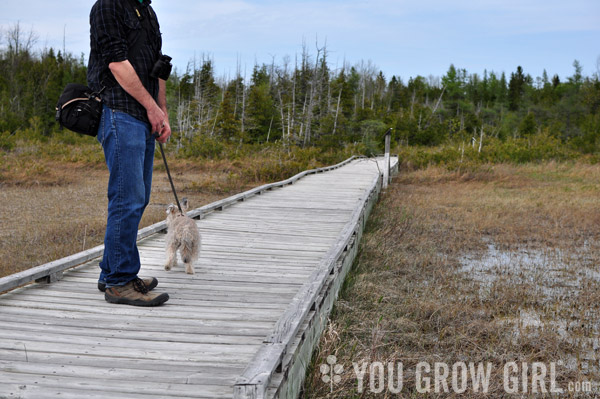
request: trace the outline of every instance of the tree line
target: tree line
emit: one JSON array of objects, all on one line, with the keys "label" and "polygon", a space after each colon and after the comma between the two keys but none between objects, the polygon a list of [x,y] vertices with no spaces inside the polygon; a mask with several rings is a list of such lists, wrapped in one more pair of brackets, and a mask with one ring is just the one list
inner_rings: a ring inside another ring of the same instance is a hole
[{"label": "tree line", "polygon": [[[389,127],[394,128],[394,140],[400,144],[434,146],[449,141],[472,142],[491,137],[502,139],[548,134],[582,152],[594,152],[600,144],[600,83],[598,73],[585,77],[579,61],[573,61],[573,75],[563,80],[544,71],[541,77],[534,78],[519,66],[507,76],[504,72],[486,71],[479,75],[451,65],[444,76],[387,77],[370,61],[331,67],[327,47],[316,47],[311,52],[305,45],[301,54],[283,58],[281,62],[255,65],[248,74],[239,67],[233,77],[217,77],[211,57],[202,57],[189,63],[185,71],[175,71],[168,81],[167,90],[171,124],[178,149],[192,151],[205,143],[254,143],[281,142],[292,145],[334,148],[350,143],[362,142],[368,146],[377,146],[382,133]],[[5,33],[0,55],[0,135],[16,135],[28,128],[41,135],[52,135],[57,129],[54,119],[55,104],[64,86],[70,82],[86,83],[86,60],[66,51],[49,48],[34,51],[35,34],[23,34],[18,25]]]}]

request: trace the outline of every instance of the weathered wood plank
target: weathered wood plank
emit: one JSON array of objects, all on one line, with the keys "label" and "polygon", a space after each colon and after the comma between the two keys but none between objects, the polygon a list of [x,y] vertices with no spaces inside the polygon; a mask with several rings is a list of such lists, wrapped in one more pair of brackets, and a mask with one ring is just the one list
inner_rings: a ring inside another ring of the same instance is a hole
[{"label": "weathered wood plank", "polygon": [[[13,386],[17,389],[15,393],[19,395],[19,391],[24,391],[33,386],[43,389],[54,389],[60,392],[64,390],[79,390],[81,397],[88,397],[87,392],[99,391],[113,393],[107,397],[118,397],[122,394],[136,394],[161,395],[174,398],[227,398],[231,391],[231,387],[205,384],[188,384],[158,383],[151,381],[145,381],[139,384],[133,384],[129,381],[118,381],[114,380],[109,384],[100,379],[86,380],[76,377],[13,373],[3,372],[0,376],[0,384]],[[30,397],[39,397],[33,395]]]}]

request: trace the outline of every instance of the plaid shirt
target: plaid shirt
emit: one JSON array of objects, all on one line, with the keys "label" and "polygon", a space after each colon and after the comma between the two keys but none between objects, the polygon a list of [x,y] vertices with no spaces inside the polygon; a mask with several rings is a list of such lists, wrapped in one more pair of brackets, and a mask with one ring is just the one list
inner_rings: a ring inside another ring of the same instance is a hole
[{"label": "plaid shirt", "polygon": [[[154,99],[158,99],[158,79],[149,76],[155,63],[161,54],[162,39],[158,22],[156,15],[150,6],[151,0],[146,0],[141,4],[135,1],[136,7],[142,16],[142,22],[138,17],[132,4],[127,4],[130,0],[97,0],[92,9],[90,15],[91,50],[89,59],[87,76],[88,84],[92,90],[97,91],[107,86],[101,95],[104,102],[109,108],[125,112],[141,121],[148,122],[147,113],[144,107],[124,90],[115,80],[108,67],[109,63],[129,60],[135,70],[143,85]],[[131,49],[136,41],[144,39],[144,28],[146,39],[137,54],[131,54]]]}]

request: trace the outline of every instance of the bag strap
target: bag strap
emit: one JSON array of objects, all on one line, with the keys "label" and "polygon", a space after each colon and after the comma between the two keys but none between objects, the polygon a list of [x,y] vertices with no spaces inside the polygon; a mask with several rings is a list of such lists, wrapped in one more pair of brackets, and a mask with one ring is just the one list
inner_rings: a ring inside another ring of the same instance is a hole
[{"label": "bag strap", "polygon": [[93,92],[90,96],[90,97],[84,97],[74,98],[62,104],[61,109],[63,109],[73,102],[80,101],[93,100],[100,102],[102,101],[97,97],[92,97],[93,96]]}]

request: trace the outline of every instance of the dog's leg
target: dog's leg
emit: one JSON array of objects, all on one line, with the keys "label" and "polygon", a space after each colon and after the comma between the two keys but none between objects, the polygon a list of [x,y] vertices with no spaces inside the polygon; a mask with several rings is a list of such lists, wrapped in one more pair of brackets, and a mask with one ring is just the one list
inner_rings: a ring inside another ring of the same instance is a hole
[{"label": "dog's leg", "polygon": [[182,245],[181,250],[182,259],[183,259],[187,275],[188,274],[195,274],[193,265],[194,259],[192,255],[193,255],[193,247],[194,243],[192,243],[192,248],[188,245]]},{"label": "dog's leg", "polygon": [[193,253],[193,247],[194,243],[192,241],[191,246],[183,244],[180,250],[181,256],[183,260],[187,274],[194,274],[194,268],[193,266],[194,258],[192,257]]},{"label": "dog's leg", "polygon": [[176,256],[176,249],[175,245],[172,243],[168,245],[166,249],[166,253],[167,259],[164,267],[167,271],[171,270],[174,265],[175,267],[177,257]]},{"label": "dog's leg", "polygon": [[189,274],[195,274],[193,262],[189,261],[191,262],[185,263],[186,273]]}]

